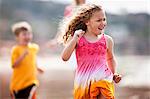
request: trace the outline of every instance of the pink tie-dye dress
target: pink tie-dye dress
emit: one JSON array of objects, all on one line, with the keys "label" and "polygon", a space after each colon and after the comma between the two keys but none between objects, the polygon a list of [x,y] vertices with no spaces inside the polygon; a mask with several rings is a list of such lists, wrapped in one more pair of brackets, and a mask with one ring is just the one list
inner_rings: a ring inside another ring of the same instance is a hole
[{"label": "pink tie-dye dress", "polygon": [[108,68],[106,60],[106,51],[107,51],[105,35],[103,34],[101,34],[101,36],[99,40],[93,43],[88,41],[84,36],[81,37],[77,45],[76,50],[77,67],[76,70],[74,84],[74,98],[77,99],[89,99],[90,95],[89,93],[90,87],[93,83],[101,80],[105,80],[109,82],[112,82],[113,75],[110,69]]}]

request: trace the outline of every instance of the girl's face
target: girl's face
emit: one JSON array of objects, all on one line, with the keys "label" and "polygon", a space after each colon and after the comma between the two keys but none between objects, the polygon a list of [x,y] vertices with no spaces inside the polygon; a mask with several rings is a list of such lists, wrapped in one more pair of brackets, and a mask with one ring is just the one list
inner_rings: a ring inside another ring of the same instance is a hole
[{"label": "girl's face", "polygon": [[93,34],[97,35],[101,34],[107,24],[106,19],[106,17],[104,11],[100,10],[102,11],[97,11],[94,13],[93,14],[91,18],[86,22],[87,27],[87,31],[91,33],[95,33]]},{"label": "girl's face", "polygon": [[18,36],[17,38],[20,44],[27,45],[32,39],[33,38],[32,33],[31,33],[28,31],[21,31]]}]

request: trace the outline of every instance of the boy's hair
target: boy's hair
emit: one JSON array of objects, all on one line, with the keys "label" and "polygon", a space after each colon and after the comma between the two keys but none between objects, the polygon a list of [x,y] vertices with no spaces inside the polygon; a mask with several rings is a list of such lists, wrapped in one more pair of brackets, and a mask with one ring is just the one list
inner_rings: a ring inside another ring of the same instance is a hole
[{"label": "boy's hair", "polygon": [[14,36],[18,36],[19,35],[21,31],[27,31],[32,32],[32,30],[31,26],[28,22],[22,21],[23,22],[18,22],[13,25],[12,28],[12,32],[16,35]]},{"label": "boy's hair", "polygon": [[[63,24],[67,26],[64,26],[64,27],[62,31],[60,30],[63,34],[64,31],[65,34],[63,36],[63,43],[67,43],[68,39],[73,36],[75,31],[81,29],[84,31],[88,30],[87,29],[87,27],[85,23],[87,21],[92,17],[93,13],[95,13],[97,11],[101,11],[102,9],[102,7],[94,4],[84,4],[80,6],[79,7],[76,11],[72,17],[70,17],[70,18],[68,22],[69,23],[65,23]],[[60,29],[62,29],[61,27]],[[64,29],[65,27],[65,31]]]}]

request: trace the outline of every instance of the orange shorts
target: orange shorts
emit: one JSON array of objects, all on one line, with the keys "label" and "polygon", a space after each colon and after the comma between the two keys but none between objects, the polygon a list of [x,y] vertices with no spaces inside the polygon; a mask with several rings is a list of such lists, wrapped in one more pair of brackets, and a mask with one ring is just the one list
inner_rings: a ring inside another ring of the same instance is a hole
[{"label": "orange shorts", "polygon": [[74,93],[74,99],[97,99],[98,96],[102,95],[102,96],[106,98],[104,99],[114,99],[114,87],[113,83],[109,83],[108,81],[103,80],[101,81],[91,83],[91,85],[86,87],[85,89],[84,89],[80,87],[75,86]]},{"label": "orange shorts", "polygon": [[97,96],[101,95],[107,99],[114,99],[114,84],[104,80],[96,82],[95,82],[91,84],[90,91],[90,95],[91,99],[95,99]]},{"label": "orange shorts", "polygon": [[75,85],[74,94],[74,99],[90,99],[89,88],[88,87],[84,89],[80,87],[76,87]]}]

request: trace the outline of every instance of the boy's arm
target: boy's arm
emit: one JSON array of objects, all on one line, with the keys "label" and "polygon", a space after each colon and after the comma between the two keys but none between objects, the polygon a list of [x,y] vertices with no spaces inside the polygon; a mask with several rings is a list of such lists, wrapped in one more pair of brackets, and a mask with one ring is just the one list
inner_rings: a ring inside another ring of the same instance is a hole
[{"label": "boy's arm", "polygon": [[109,36],[107,36],[107,49],[108,47],[107,52],[107,61],[108,65],[114,75],[115,71],[116,73],[116,59],[115,58],[113,49],[114,45],[113,39]]},{"label": "boy's arm", "polygon": [[[37,63],[38,60],[36,58],[36,68],[39,73],[44,73],[44,70],[38,66],[38,61]],[[36,44],[36,55],[37,55],[40,49],[39,45]]]},{"label": "boy's arm", "polygon": [[20,56],[18,56],[20,57],[16,59],[12,65],[12,68],[14,68],[18,67],[18,65],[25,57],[28,53],[28,50],[25,50],[23,54]]}]

